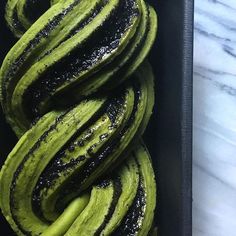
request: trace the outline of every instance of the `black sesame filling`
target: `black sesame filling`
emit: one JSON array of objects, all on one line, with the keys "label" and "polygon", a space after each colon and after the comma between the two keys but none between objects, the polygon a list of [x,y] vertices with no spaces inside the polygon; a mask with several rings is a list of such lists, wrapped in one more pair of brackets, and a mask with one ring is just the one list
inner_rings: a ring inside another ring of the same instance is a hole
[{"label": "black sesame filling", "polygon": [[109,157],[112,153],[113,153],[119,148],[120,142],[123,137],[129,129],[133,122],[136,116],[138,104],[140,99],[140,91],[135,91],[136,95],[135,96],[134,107],[132,111],[131,115],[124,128],[120,131],[119,135],[106,144],[107,145],[96,153],[96,158],[92,158],[87,161],[82,167],[79,172],[74,174],[70,180],[66,185],[67,186],[63,186],[58,197],[58,206],[62,205],[61,200],[63,201],[63,196],[68,195],[69,195],[74,192],[78,192],[83,184],[99,167],[103,165],[103,164]]},{"label": "black sesame filling", "polygon": [[120,177],[116,177],[113,182],[114,190],[111,204],[110,205],[107,214],[105,216],[104,220],[100,226],[96,231],[94,234],[94,236],[99,236],[109,222],[114,212],[117,205],[119,199],[122,193],[122,186],[121,182]]},{"label": "black sesame filling", "polygon": [[127,72],[129,69],[131,63],[135,62],[137,57],[139,56],[140,52],[145,45],[145,44],[147,37],[148,33],[150,30],[150,25],[149,10],[149,6],[148,9],[148,19],[146,29],[144,36],[139,43],[131,56],[125,64],[117,70],[114,76],[114,78],[113,80],[109,80],[103,85],[105,89],[109,88],[109,89],[113,88],[119,84],[120,82],[120,78],[124,78],[124,76]]},{"label": "black sesame filling", "polygon": [[[111,121],[115,123],[117,119],[119,114],[123,108],[125,103],[125,93],[121,91],[118,96],[115,96],[109,99],[107,103],[99,111],[92,119],[90,118],[86,124],[74,134],[72,138],[68,141],[50,162],[47,167],[42,173],[33,191],[32,204],[34,212],[41,218],[43,218],[43,214],[41,211],[41,194],[42,189],[49,189],[53,184],[54,180],[58,178],[61,174],[66,172],[67,170],[71,170],[75,167],[81,162],[86,160],[85,156],[80,156],[72,158],[69,162],[63,163],[61,160],[65,155],[66,150],[69,150],[69,152],[73,152],[76,147],[84,146],[84,143],[92,138],[93,133],[90,127],[95,121],[105,113],[107,114]],[[86,136],[76,142],[75,141],[78,135],[86,131]],[[93,145],[88,150],[92,156]],[[102,137],[102,141],[105,141],[104,137]]]},{"label": "black sesame filling", "polygon": [[[47,38],[53,30],[57,27],[67,14],[69,14],[80,1],[81,0],[75,0],[71,5],[66,8],[57,15],[50,21],[45,26],[41,31],[37,33],[33,39],[29,42],[25,49],[11,65],[7,74],[3,79],[4,79],[3,84],[10,82],[15,84],[18,82],[17,81],[10,79],[16,75],[19,79],[23,74],[24,72],[19,70],[23,64],[25,62],[28,55],[32,49],[36,48],[43,38]],[[4,102],[6,98],[6,91],[7,87],[3,85],[3,90],[2,92]],[[20,21],[18,21],[17,13],[13,14],[15,15],[16,23]]]},{"label": "black sesame filling", "polygon": [[142,182],[142,178],[140,176],[140,179],[137,192],[134,200],[133,203],[119,226],[111,235],[114,236],[120,236],[122,235],[127,236],[131,236],[136,235],[139,230],[141,226],[140,224],[140,220],[145,217],[144,216],[146,203],[146,196],[144,187]]},{"label": "black sesame filling", "polygon": [[27,107],[29,116],[30,114],[34,117],[39,115],[34,113],[39,111],[38,106],[45,98],[50,97],[55,90],[65,83],[69,83],[83,71],[88,70],[99,62],[104,56],[109,54],[118,47],[123,34],[130,27],[133,17],[137,15],[137,8],[134,7],[134,0],[123,0],[120,4],[113,12],[110,18],[106,20],[99,31],[94,32],[88,40],[81,46],[76,48],[68,55],[46,70],[28,89],[25,93],[23,98],[24,100],[24,107]]},{"label": "black sesame filling", "polygon": [[54,123],[55,124],[52,124],[48,130],[43,133],[43,134],[33,146],[26,155],[18,167],[13,176],[13,177],[10,189],[10,205],[12,217],[15,223],[20,230],[26,235],[30,235],[30,233],[24,230],[22,226],[21,225],[20,221],[18,221],[17,217],[15,214],[14,209],[16,208],[15,206],[15,202],[14,195],[15,189],[19,175],[23,169],[25,164],[32,154],[39,148],[40,148],[40,144],[44,141],[51,132],[56,129],[58,124],[62,121],[63,117],[70,111],[66,111],[66,112],[57,117],[57,118]]},{"label": "black sesame filling", "polygon": [[[111,63],[100,72],[87,78],[86,81],[84,81],[73,88],[73,92],[78,86],[78,92],[80,88],[81,87],[87,89],[89,86],[90,88],[93,83],[96,83],[96,79],[98,78],[100,74],[103,74],[105,70],[109,71],[110,67],[116,65],[116,66],[112,74],[110,74],[108,78],[105,80],[103,84],[101,84],[101,87],[99,91],[106,91],[118,86],[122,81],[122,80],[129,69],[131,63],[135,61],[137,57],[138,57],[141,50],[144,46],[148,33],[150,29],[150,24],[149,13],[147,17],[148,19],[147,24],[144,36],[141,40],[137,45],[135,49],[125,63],[124,61],[124,57],[125,57],[127,53],[133,45],[133,40],[130,40],[125,50],[120,53]],[[141,33],[137,29],[136,35]],[[87,93],[89,94],[92,92],[89,90],[87,90]],[[67,94],[69,95],[70,90],[68,90]],[[148,9],[148,14],[149,12],[149,7]],[[111,76],[113,78],[110,80]],[[136,37],[135,35],[134,38]]]},{"label": "black sesame filling", "polygon": [[[87,25],[99,14],[106,4],[107,4],[108,0],[104,0],[100,2],[99,2],[95,8],[94,11],[90,12],[91,14],[81,22],[72,29],[68,34],[60,43],[61,44],[65,42],[67,40],[72,37]],[[52,53],[58,45],[53,48],[47,51],[41,56],[36,60],[39,61],[46,56]]]}]

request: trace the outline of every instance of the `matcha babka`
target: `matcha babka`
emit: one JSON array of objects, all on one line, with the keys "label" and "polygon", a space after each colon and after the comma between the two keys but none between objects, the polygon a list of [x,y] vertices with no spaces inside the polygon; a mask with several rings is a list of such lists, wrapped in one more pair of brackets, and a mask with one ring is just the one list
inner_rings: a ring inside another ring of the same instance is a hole
[{"label": "matcha babka", "polygon": [[98,235],[130,236],[135,235],[152,235],[156,200],[156,189],[155,178],[149,154],[141,137],[149,121],[154,103],[154,78],[151,67],[146,58],[156,37],[157,19],[154,9],[142,0],[7,0],[5,17],[9,27],[18,40],[4,59],[0,72],[0,94],[2,109],[8,122],[11,126],[19,140],[7,158],[0,172],[0,206],[3,214],[17,235],[46,235],[50,236],[73,235],[89,236]]}]

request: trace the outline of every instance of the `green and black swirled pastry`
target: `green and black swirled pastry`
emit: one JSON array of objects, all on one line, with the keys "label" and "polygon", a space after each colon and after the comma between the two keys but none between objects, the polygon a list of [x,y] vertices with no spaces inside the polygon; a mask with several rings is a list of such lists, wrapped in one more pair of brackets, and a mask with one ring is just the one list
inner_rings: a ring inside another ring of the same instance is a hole
[{"label": "green and black swirled pastry", "polygon": [[141,139],[150,118],[154,102],[154,80],[151,68],[146,58],[155,39],[157,27],[157,20],[155,10],[142,0],[8,0],[6,7],[6,20],[11,30],[19,40],[8,53],[2,65],[0,73],[0,93],[2,108],[8,122],[20,139],[9,155],[0,173],[0,206],[3,214],[17,235],[42,235],[46,236],[75,235],[87,236],[100,235],[128,236],[135,235],[152,235],[156,198],[156,190],[154,173],[148,152]]}]

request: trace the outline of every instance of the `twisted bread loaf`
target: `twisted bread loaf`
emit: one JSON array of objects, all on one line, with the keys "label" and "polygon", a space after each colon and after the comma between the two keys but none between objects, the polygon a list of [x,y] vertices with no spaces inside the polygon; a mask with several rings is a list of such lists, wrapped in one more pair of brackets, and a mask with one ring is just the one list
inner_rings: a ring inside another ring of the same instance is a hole
[{"label": "twisted bread loaf", "polygon": [[155,11],[142,0],[55,0],[50,2],[30,0],[9,0],[6,9],[6,20],[13,33],[20,38],[5,58],[0,72],[1,104],[6,117],[19,139],[15,147],[9,155],[0,173],[0,204],[1,210],[15,232],[19,235],[122,235],[148,235],[151,229],[156,201],[156,191],[154,175],[148,152],[140,139],[149,120],[154,102],[153,79],[151,67],[145,59],[155,39],[157,22]]}]

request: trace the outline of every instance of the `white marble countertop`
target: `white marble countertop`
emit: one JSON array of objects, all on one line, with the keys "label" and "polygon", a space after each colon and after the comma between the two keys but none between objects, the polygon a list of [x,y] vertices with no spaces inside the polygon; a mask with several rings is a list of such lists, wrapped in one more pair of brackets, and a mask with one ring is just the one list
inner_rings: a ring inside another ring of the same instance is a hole
[{"label": "white marble countertop", "polygon": [[193,152],[194,156],[193,167],[193,235],[198,236],[236,236],[236,0],[195,0],[195,34],[194,38],[195,42],[194,51],[194,143]]}]

